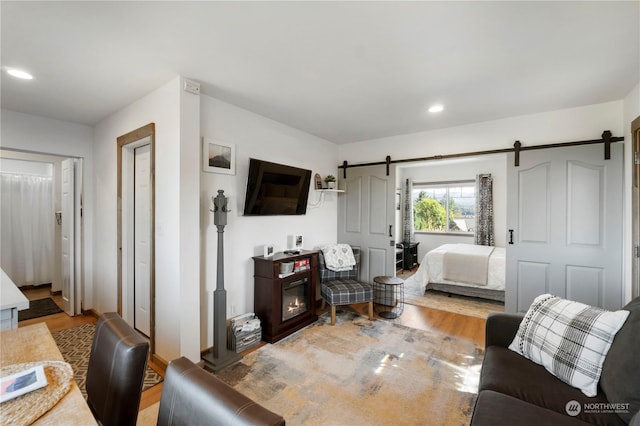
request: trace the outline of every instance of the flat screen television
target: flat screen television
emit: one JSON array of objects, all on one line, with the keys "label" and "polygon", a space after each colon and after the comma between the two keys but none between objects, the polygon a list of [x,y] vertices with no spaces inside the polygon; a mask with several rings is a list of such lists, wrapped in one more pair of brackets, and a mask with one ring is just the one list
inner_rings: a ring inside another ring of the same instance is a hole
[{"label": "flat screen television", "polygon": [[311,171],[290,166],[250,158],[250,162],[244,210],[244,215],[250,216],[271,215],[302,215],[306,213],[311,175]]}]

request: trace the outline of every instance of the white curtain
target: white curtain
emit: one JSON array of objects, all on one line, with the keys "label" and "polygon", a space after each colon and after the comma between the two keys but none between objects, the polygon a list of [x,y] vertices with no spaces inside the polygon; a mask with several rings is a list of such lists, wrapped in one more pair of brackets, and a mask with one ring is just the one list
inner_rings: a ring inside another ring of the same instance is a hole
[{"label": "white curtain", "polygon": [[53,182],[52,177],[10,173],[0,173],[0,192],[1,196],[0,213],[0,259],[1,267],[18,286],[51,283],[54,275],[54,253],[53,249],[54,233],[54,205]]}]

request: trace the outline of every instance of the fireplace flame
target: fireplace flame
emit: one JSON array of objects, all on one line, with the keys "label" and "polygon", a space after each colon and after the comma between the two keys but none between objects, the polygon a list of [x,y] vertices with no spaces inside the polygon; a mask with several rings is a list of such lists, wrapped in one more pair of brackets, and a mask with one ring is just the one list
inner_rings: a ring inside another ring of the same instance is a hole
[{"label": "fireplace flame", "polygon": [[296,297],[294,301],[290,302],[288,308],[288,312],[293,312],[302,308],[303,308],[304,304],[305,303],[300,302],[297,297]]}]

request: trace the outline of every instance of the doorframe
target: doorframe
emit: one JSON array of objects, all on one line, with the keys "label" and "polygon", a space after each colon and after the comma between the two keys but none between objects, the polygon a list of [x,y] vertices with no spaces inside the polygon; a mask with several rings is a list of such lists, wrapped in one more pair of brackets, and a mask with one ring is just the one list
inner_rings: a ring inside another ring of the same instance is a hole
[{"label": "doorframe", "polygon": [[636,156],[640,156],[640,116],[631,122],[631,129],[632,143],[631,147],[632,177],[632,230],[633,228],[632,237],[631,258],[632,270],[632,299],[640,296],[640,202],[640,164],[636,163]]},{"label": "doorframe", "polygon": [[151,206],[150,217],[151,226],[150,251],[150,304],[149,308],[150,314],[150,355],[155,358],[155,123],[150,123],[146,125],[121,136],[117,138],[117,256],[118,260],[117,264],[118,276],[117,301],[117,311],[119,315],[123,316],[122,308],[123,294],[123,186],[123,152],[130,145],[147,138],[149,139],[150,149],[150,202]]}]

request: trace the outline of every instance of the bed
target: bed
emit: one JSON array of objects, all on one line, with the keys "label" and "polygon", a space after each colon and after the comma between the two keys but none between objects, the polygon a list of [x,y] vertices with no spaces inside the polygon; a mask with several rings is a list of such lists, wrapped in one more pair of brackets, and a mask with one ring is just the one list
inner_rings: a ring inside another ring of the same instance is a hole
[{"label": "bed", "polygon": [[423,294],[428,289],[437,290],[450,293],[482,298],[504,302],[505,278],[505,249],[501,247],[476,246],[471,244],[444,244],[428,252],[424,257],[416,273],[412,278],[417,290]]}]

